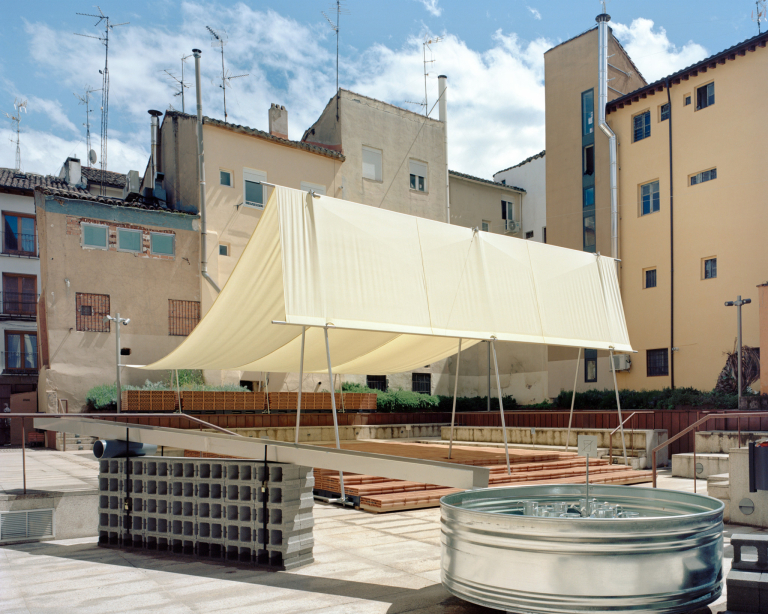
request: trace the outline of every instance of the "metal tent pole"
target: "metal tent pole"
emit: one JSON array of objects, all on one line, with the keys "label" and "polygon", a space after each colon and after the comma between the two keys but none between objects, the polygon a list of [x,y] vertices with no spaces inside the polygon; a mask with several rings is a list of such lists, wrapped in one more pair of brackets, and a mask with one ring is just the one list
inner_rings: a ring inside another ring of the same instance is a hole
[{"label": "metal tent pole", "polygon": [[618,417],[621,436],[625,466],[628,466],[628,462],[626,449],[626,445],[624,436],[623,423],[620,404],[615,368],[613,349],[610,349],[610,359],[616,398],[617,403]]},{"label": "metal tent pole", "polygon": [[491,351],[490,342],[485,342],[488,344],[487,377],[487,411],[490,412],[491,410]]},{"label": "metal tent pole", "polygon": [[450,438],[448,459],[451,459],[452,455],[452,448],[454,432],[455,413],[456,409],[458,383],[460,363],[461,348],[462,340],[459,338],[455,379],[451,423]]},{"label": "metal tent pole", "polygon": [[569,419],[565,451],[568,452],[569,450],[570,433],[575,402],[576,387],[578,379],[579,367],[581,356],[581,348],[579,348],[578,353],[574,383]]},{"label": "metal tent pole", "polygon": [[507,470],[508,474],[511,474],[508,445],[504,414],[502,398],[502,394],[499,375],[497,359],[497,354],[495,348],[495,339],[491,339],[490,346],[492,349],[495,372],[497,382],[497,386],[501,419],[502,429],[504,442],[506,462]]},{"label": "metal tent pole", "polygon": [[301,404],[303,381],[304,352],[305,348],[305,335],[306,327],[302,326],[301,348],[300,367],[297,410],[295,433],[295,444],[299,444],[300,413],[301,409]]},{"label": "metal tent pole", "polygon": [[[340,450],[340,445],[336,406],[334,389],[334,385],[329,344],[328,330],[327,325],[324,330],[327,358],[329,381],[331,392],[331,399],[335,436],[336,444],[336,448]],[[343,471],[339,471],[342,505],[346,503]]]}]

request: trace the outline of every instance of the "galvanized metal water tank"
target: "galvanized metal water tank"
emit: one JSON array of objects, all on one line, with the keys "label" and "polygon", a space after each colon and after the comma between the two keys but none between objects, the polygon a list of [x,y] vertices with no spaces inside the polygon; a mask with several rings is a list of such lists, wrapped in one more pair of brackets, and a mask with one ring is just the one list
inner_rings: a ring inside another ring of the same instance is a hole
[{"label": "galvanized metal water tank", "polygon": [[723,505],[718,499],[683,492],[623,486],[590,485],[590,497],[620,505],[632,518],[539,517],[523,515],[523,501],[535,501],[544,504],[569,501],[576,505],[584,495],[584,485],[548,485],[466,491],[441,498],[442,530],[442,583],[451,593],[470,602],[497,609],[523,613],[624,612],[678,613],[701,607],[719,598],[722,589]]}]

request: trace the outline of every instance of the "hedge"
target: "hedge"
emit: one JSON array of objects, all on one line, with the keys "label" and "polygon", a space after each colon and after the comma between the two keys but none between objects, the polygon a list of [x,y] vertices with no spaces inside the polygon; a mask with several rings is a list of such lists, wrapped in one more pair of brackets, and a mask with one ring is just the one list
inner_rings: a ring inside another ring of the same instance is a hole
[{"label": "hedge", "polygon": [[[686,406],[716,409],[738,409],[738,395],[725,393],[714,390],[707,392],[697,390],[693,388],[665,388],[661,390],[619,390],[619,396],[622,409],[632,410],[641,409],[672,409],[682,406]],[[611,389],[593,390],[576,393],[575,408],[582,409],[612,409],[616,408],[615,390]],[[571,405],[572,391],[563,390],[555,399],[555,407],[569,409]]]}]

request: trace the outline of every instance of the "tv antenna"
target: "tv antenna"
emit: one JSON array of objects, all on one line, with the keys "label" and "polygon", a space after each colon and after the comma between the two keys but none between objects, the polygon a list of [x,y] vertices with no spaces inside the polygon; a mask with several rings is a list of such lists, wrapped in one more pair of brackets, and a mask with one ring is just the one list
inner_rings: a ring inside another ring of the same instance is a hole
[{"label": "tv antenna", "polygon": [[332,18],[322,10],[321,14],[325,17],[331,28],[335,32],[337,45],[336,46],[336,119],[339,120],[339,45],[340,23],[340,14],[350,15],[351,13],[345,4],[345,0],[336,0],[336,4],[328,8],[328,12],[335,12],[336,16],[336,20],[335,25]]},{"label": "tv antenna", "polygon": [[86,129],[86,138],[87,154],[86,159],[92,164],[94,164],[96,155],[91,146],[90,123],[90,112],[91,114],[90,104],[91,94],[100,90],[86,85],[84,88],[84,95],[73,94],[78,100],[80,105],[86,105],[86,121],[83,125]]},{"label": "tv antenna", "polygon": [[104,22],[104,35],[97,36],[75,33],[75,35],[97,39],[105,46],[105,60],[104,69],[99,71],[102,77],[101,134],[101,171],[100,196],[106,196],[107,149],[108,131],[109,76],[108,64],[109,44],[109,37],[110,31],[116,27],[129,24],[125,22],[114,24],[110,23],[110,18],[104,14],[100,7],[96,6],[100,15],[80,13],[75,13],[79,15],[98,19],[94,26],[97,27]]},{"label": "tv antenna", "polygon": [[605,14],[607,13],[607,5],[610,0],[600,0],[600,1],[602,8],[602,13]]},{"label": "tv antenna", "polygon": [[[444,37],[428,37],[423,43],[424,86],[425,96],[423,102],[405,101],[408,104],[413,104],[424,108],[425,116],[429,117],[428,96],[428,92],[427,88],[429,72],[429,65],[435,62],[434,58],[433,58],[431,45],[441,42]],[[428,49],[430,52],[430,59],[427,59],[426,52]]]},{"label": "tv antenna", "polygon": [[761,22],[766,20],[766,0],[755,0],[756,10],[752,14],[752,20],[756,22],[758,27],[758,34],[762,33],[761,32]]},{"label": "tv antenna", "polygon": [[[21,172],[21,166],[20,137],[22,130],[20,129],[21,115],[22,112],[27,112],[27,100],[14,99],[14,116],[8,113],[4,113],[11,121],[14,127],[13,130],[16,134],[15,141],[16,147],[15,168],[16,172]],[[10,141],[13,143],[15,139],[11,138]]]},{"label": "tv antenna", "polygon": [[[190,86],[185,83],[184,78],[185,61],[193,55],[188,55],[186,56],[182,56],[181,61],[181,78],[179,78],[166,69],[164,71],[168,76],[178,84],[179,91],[174,94],[174,96],[181,96],[182,108],[182,113],[185,113],[185,103],[184,90],[189,88]],[[171,104],[169,107],[174,110]]]},{"label": "tv antenna", "polygon": [[224,47],[227,41],[227,35],[225,30],[215,30],[209,26],[205,26],[213,38],[211,45],[213,47],[220,47],[222,62],[222,82],[220,86],[223,90],[224,102],[224,121],[227,122],[226,95],[226,87],[231,87],[230,80],[235,79],[249,76],[249,73],[238,75],[233,75],[225,70],[224,57]]}]

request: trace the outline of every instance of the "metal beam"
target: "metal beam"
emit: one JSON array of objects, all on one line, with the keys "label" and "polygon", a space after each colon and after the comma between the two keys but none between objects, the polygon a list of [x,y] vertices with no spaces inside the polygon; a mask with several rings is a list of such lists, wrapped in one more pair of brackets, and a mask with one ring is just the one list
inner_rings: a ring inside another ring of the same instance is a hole
[{"label": "metal beam", "polygon": [[263,460],[266,447],[268,461],[281,462],[340,471],[468,489],[489,487],[489,468],[415,459],[401,458],[387,455],[291,443],[233,435],[142,425],[75,417],[60,417],[56,418],[34,417],[35,428],[102,438],[125,440],[127,432],[130,441],[251,459]]}]

